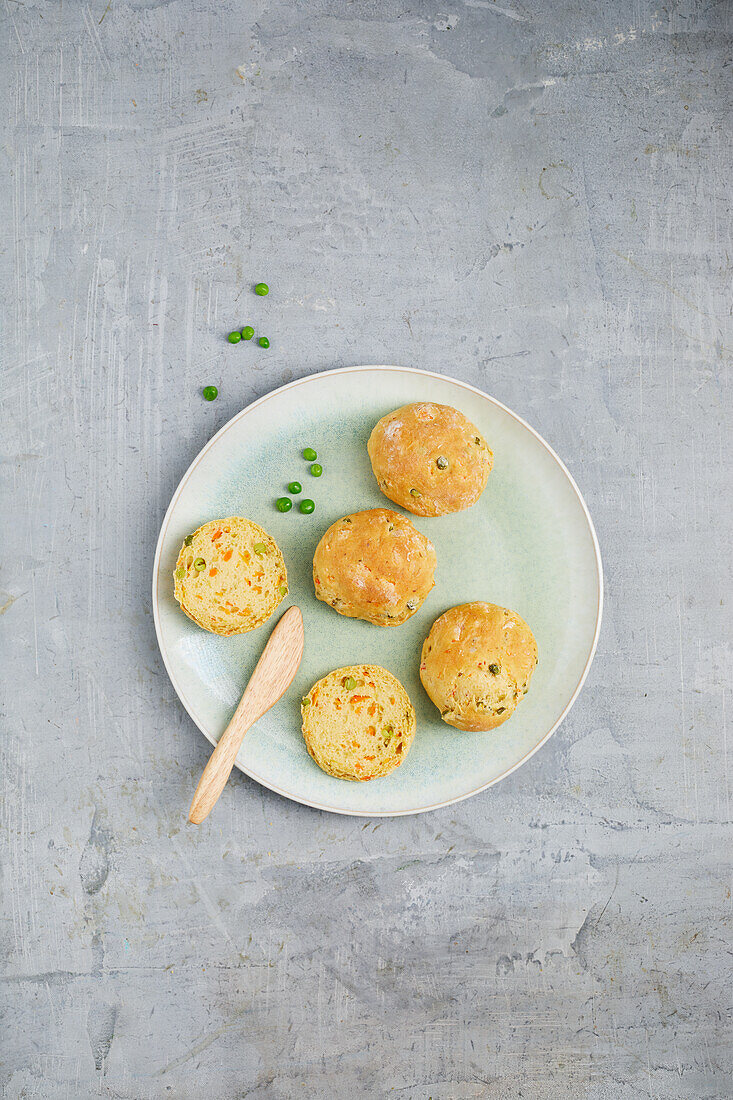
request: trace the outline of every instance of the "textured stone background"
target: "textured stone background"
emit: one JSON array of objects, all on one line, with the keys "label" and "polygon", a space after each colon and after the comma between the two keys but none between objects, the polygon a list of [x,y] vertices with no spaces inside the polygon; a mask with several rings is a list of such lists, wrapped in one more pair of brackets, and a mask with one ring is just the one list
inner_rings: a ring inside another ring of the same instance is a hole
[{"label": "textured stone background", "polygon": [[[2,437],[2,574],[4,949],[2,1076],[6,1098],[312,1098],[681,1100],[732,1096],[730,924],[731,847],[725,725],[730,709],[730,567],[731,153],[733,8],[726,2],[482,0],[173,0],[5,0],[2,10]],[[461,805],[413,819],[366,821],[325,815],[279,799],[238,775],[204,828],[186,827],[183,816],[209,748],[176,701],[156,649],[149,591],[155,537],[174,486],[205,440],[243,405],[280,383],[330,366],[390,361],[447,372],[483,387],[528,419],[564,457],[590,503],[606,560],[607,608],[597,660],[573,714],[541,753],[499,786]],[[250,285],[267,279],[270,352],[227,346],[222,334],[256,314]],[[213,406],[201,401],[200,385],[216,381],[222,394]]]}]

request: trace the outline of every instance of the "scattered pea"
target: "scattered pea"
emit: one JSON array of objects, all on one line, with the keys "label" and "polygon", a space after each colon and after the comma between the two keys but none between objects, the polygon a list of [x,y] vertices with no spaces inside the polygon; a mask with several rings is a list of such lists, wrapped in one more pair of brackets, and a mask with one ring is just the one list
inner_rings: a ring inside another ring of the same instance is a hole
[{"label": "scattered pea", "polygon": [[263,348],[269,348],[270,344],[268,337],[259,337],[258,342],[259,346]]},{"label": "scattered pea", "polygon": [[193,566],[197,572],[199,572],[206,568],[206,561],[202,558],[198,558],[194,560]]},{"label": "scattered pea", "polygon": [[193,534],[190,534],[185,537],[184,541],[184,545],[187,547],[191,545],[193,541]]},{"label": "scattered pea", "polygon": [[445,456],[441,455],[437,457],[436,462],[437,467],[442,470],[447,469],[448,465],[448,460]]},{"label": "scattered pea", "polygon": [[296,495],[302,492],[302,484],[296,481],[292,481],[294,482],[289,483],[287,487],[289,492]]},{"label": "scattered pea", "polygon": [[299,508],[302,514],[309,514],[313,513],[315,509],[315,505],[314,501],[308,498],[304,498],[300,503]]},{"label": "scattered pea", "polygon": [[410,490],[410,494],[414,497],[420,497],[420,491],[414,488]]},{"label": "scattered pea", "polygon": [[211,385],[204,387],[202,393],[204,398],[208,401],[212,401],[216,399],[218,395],[218,387]]},{"label": "scattered pea", "polygon": [[241,341],[242,337],[240,332],[235,330],[235,331],[230,332],[227,338],[230,343],[235,344]]},{"label": "scattered pea", "polygon": [[356,680],[351,676],[346,678],[344,685],[347,690],[352,691],[356,688]]},{"label": "scattered pea", "polygon": [[303,450],[302,454],[305,460],[311,462],[315,461],[317,458],[317,452],[312,448],[308,447]]},{"label": "scattered pea", "polygon": [[323,471],[322,465],[318,463],[313,463],[310,468],[310,472],[312,476],[316,477],[320,477],[322,475]]},{"label": "scattered pea", "polygon": [[301,698],[301,705],[304,707],[310,705],[310,699],[306,696]]},{"label": "scattered pea", "polygon": [[246,341],[251,340],[254,335],[254,327],[247,325],[241,330],[241,334],[242,338]]},{"label": "scattered pea", "polygon": [[494,675],[498,675],[500,671],[500,665],[496,663],[491,663],[488,667],[488,671]]},{"label": "scattered pea", "polygon": [[259,556],[263,556],[266,552],[266,544],[262,543],[256,543],[253,547],[254,552]]},{"label": "scattered pea", "polygon": [[259,296],[266,296],[269,292],[269,288],[267,284],[263,282],[256,284],[254,289],[256,294]]},{"label": "scattered pea", "polygon": [[292,507],[292,502],[289,498],[285,497],[280,497],[276,502],[276,507],[279,512],[284,513],[289,511]]},{"label": "scattered pea", "polygon": [[185,569],[181,567],[180,567],[175,571],[175,575],[177,579],[182,579],[185,575]]},{"label": "scattered pea", "polygon": [[287,585],[283,584],[278,587],[278,591],[281,597],[285,597],[288,593],[288,589]]}]

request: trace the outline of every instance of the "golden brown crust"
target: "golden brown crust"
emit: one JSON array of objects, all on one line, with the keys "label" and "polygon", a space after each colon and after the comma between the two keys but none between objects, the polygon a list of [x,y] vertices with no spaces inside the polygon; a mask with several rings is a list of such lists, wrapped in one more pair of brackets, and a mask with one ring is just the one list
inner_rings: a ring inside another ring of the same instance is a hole
[{"label": "golden brown crust", "polygon": [[425,402],[403,406],[378,420],[368,442],[368,451],[375,476],[383,493],[391,500],[418,516],[438,516],[466,509],[475,503],[483,491],[493,464],[493,455],[481,433],[461,412],[449,406]]},{"label": "golden brown crust", "polygon": [[[227,517],[205,523],[185,539],[180,551],[174,573],[174,595],[186,615],[204,629],[225,636],[247,632],[259,626],[269,618],[287,593],[287,574],[282,554],[274,539],[258,525],[242,517]],[[204,568],[196,569],[196,562],[204,562]]]},{"label": "golden brown crust", "polygon": [[309,754],[322,769],[336,778],[358,781],[365,781],[387,775],[403,762],[413,741],[415,730],[415,713],[406,692],[398,680],[382,667],[370,665],[355,665],[335,670],[317,682],[303,699],[301,707],[303,736]]},{"label": "golden brown crust", "polygon": [[313,575],[316,596],[344,616],[362,619],[381,626],[397,626],[408,620],[424,601],[433,586],[436,557],[433,545],[406,517],[387,509],[372,509],[350,514],[332,524],[321,538],[314,556]]},{"label": "golden brown crust", "polygon": [[452,608],[435,621],[423,646],[420,670],[421,682],[446,723],[462,730],[477,731],[495,729],[510,717],[526,692],[537,661],[537,645],[529,626],[516,612],[490,603],[474,602]]}]

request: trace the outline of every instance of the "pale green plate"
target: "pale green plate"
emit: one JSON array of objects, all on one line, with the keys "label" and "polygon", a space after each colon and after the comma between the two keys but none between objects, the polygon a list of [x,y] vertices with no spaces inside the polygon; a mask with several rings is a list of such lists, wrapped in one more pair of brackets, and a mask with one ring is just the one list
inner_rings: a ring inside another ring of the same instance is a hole
[{"label": "pale green plate", "polygon": [[[329,811],[367,816],[413,814],[463,799],[498,781],[528,759],[555,731],[579,693],[595,651],[602,608],[602,565],[593,525],[577,486],[555,453],[525,422],[489,396],[459,381],[421,371],[389,366],[364,366],[326,372],[298,380],[256,401],[226,424],[195,459],[173,496],[161,529],[154,562],[153,603],[158,642],[169,676],[187,712],[213,745],[225,727],[274,624],[291,602],[303,609],[306,651],[293,685],[278,704],[247,734],[236,765],[259,783],[291,799]],[[342,514],[378,506],[395,507],[378,490],[367,455],[366,441],[377,418],[405,403],[428,400],[453,405],[474,421],[494,452],[494,468],[480,501],[468,511],[440,518],[411,518],[437,547],[436,585],[420,610],[403,627],[383,628],[343,617],[314,597],[311,573],[313,553],[324,530]],[[528,694],[512,718],[492,733],[462,733],[444,724],[421,686],[418,667],[421,645],[434,619],[452,605],[481,599],[516,609],[529,623],[538,641],[539,663]],[[300,730],[300,699],[316,680],[336,667],[368,662],[386,667],[403,683],[417,711],[417,734],[405,763],[389,776],[364,783],[341,781],[322,772],[307,754]],[[199,628],[181,612],[173,597],[172,571],[183,537],[204,522],[235,513],[263,525],[283,549],[291,591],[273,620],[247,635],[223,639]],[[316,502],[315,514],[277,513],[273,502],[294,478]],[[300,452],[308,445],[316,447],[324,472],[321,479],[312,478]]]}]

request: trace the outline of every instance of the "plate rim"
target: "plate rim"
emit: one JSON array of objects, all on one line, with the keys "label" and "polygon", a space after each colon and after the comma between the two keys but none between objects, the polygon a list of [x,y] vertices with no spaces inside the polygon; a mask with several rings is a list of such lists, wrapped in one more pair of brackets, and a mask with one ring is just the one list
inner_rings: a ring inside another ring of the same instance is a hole
[{"label": "plate rim", "polygon": [[365,818],[410,816],[450,806],[479,794],[506,778],[530,759],[550,738],[564,721],[578,697],[587,677],[595,655],[600,634],[604,601],[604,578],[600,548],[594,524],[583,495],[568,468],[552,447],[529,423],[503,403],[477,387],[451,376],[418,368],[393,365],[364,364],[330,369],[305,375],[269,391],[244,407],[226,422],[198,452],[182,476],[166,509],[158,536],[153,563],[152,592],[153,617],[158,648],[170,681],[186,713],[212,746],[217,745],[194,716],[183,691],[169,663],[163,641],[158,605],[160,562],[163,544],[174,507],[193,472],[216,441],[247,413],[279,394],[319,378],[369,371],[383,371],[396,372],[447,381],[489,401],[529,431],[546,450],[568,480],[582,508],[593,544],[598,585],[598,598],[593,639],[587,658],[577,684],[560,716],[534,747],[515,763],[493,779],[463,794],[424,806],[409,809],[368,811],[330,806],[292,793],[266,780],[236,762],[235,767],[262,786],[291,801],[325,812]]}]

